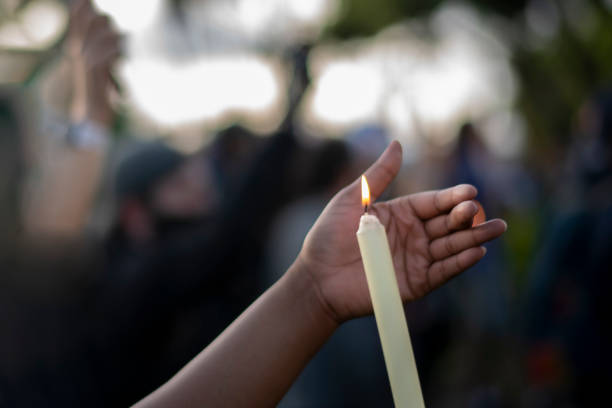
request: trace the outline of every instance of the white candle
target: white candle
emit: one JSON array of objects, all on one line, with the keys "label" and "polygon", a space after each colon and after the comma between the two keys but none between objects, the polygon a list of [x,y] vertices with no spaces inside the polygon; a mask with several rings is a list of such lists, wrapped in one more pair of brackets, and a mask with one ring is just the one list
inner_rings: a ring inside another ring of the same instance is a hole
[{"label": "white candle", "polygon": [[[394,402],[397,408],[403,408],[424,407],[424,403],[405,316],[394,269],[387,237],[385,229],[376,216],[365,213],[361,218],[357,236],[380,338]],[[369,205],[369,190],[365,177],[362,177],[362,188],[365,206]]]}]

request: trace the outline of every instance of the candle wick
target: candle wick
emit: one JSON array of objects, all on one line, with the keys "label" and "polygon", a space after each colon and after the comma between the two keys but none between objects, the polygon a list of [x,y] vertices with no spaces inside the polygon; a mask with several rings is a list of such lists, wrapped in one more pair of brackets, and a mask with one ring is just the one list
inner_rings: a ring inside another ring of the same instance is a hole
[{"label": "candle wick", "polygon": [[368,204],[365,204],[364,209],[364,213],[366,213],[367,215],[368,211]]}]

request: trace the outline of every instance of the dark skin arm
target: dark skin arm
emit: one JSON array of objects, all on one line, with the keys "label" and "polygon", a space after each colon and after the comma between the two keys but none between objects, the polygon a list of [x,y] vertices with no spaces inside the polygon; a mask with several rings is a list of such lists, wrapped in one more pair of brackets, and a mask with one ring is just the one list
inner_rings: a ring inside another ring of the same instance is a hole
[{"label": "dark skin arm", "polygon": [[[298,258],[285,275],[253,304],[209,346],[167,383],[135,406],[140,407],[267,407],[276,405],[310,359],[343,321],[373,312],[355,236],[361,214],[359,179],[333,198],[308,234]],[[418,299],[478,262],[485,254],[482,244],[501,235],[507,229],[503,220],[493,220],[472,228],[471,221],[477,210],[472,200],[476,195],[476,189],[468,185],[460,185],[449,189],[408,195],[387,202],[375,203],[371,209],[386,227],[402,298],[405,302]],[[401,163],[401,147],[394,141],[366,173],[374,197],[380,195],[398,173]]]}]

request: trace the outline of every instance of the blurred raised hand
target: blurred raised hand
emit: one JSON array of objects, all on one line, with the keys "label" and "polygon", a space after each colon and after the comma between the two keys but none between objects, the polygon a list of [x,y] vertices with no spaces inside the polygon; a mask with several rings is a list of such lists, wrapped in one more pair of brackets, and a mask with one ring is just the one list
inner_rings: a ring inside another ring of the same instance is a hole
[{"label": "blurred raised hand", "polygon": [[[478,262],[487,253],[482,244],[501,235],[507,228],[505,221],[495,219],[472,227],[472,221],[478,210],[473,200],[477,194],[476,188],[470,185],[459,185],[443,190],[424,192],[400,197],[390,201],[374,203],[368,211],[379,218],[386,230],[397,276],[401,296],[404,301],[415,300],[425,295]],[[356,236],[360,218],[363,213],[360,180],[356,180],[337,194],[325,209],[307,236],[297,262],[311,275],[323,305],[337,323],[372,312],[372,307]],[[396,176],[401,166],[402,151],[399,143],[393,142],[373,165],[366,172],[373,200],[381,194]]]},{"label": "blurred raised hand", "polygon": [[67,80],[71,82],[72,93],[70,102],[72,125],[66,139],[71,143],[54,148],[45,161],[40,163],[42,177],[38,179],[25,208],[24,219],[26,233],[33,238],[47,235],[76,236],[83,232],[93,209],[94,198],[99,186],[106,155],[110,129],[114,115],[111,99],[111,91],[115,86],[112,76],[113,67],[120,54],[120,37],[113,29],[108,17],[101,15],[94,10],[89,0],[77,0],[71,4],[69,27],[65,45],[65,59],[61,64],[69,74]]},{"label": "blurred raised hand", "polygon": [[73,66],[73,78],[74,94],[72,108],[72,114],[77,120],[88,119],[101,126],[109,127],[113,118],[113,111],[111,103],[110,91],[117,86],[112,77],[113,67],[120,55],[121,49],[121,39],[118,33],[113,28],[108,16],[99,14],[92,6],[89,0],[78,0],[71,5],[69,29],[66,43],[67,53]]}]

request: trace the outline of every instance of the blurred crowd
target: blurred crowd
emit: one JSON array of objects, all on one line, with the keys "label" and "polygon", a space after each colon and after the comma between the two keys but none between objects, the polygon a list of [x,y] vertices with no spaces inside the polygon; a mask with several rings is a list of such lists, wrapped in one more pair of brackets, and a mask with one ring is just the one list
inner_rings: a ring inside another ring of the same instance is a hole
[{"label": "blurred crowd", "polygon": [[[295,107],[309,83],[304,63],[309,47],[296,51],[289,110],[280,128],[264,138],[237,124],[217,131],[212,142],[195,152],[184,154],[153,134],[144,141],[126,134],[112,99],[122,92],[112,72],[121,52],[121,40],[107,17],[96,12],[85,0],[73,4],[59,74],[72,85],[65,91],[71,115],[62,121],[32,109],[31,95],[16,87],[0,88],[0,407],[37,406],[129,406],[161,385],[218,335],[251,302],[282,275],[295,259],[307,232],[332,195],[355,178],[384,150],[391,136],[379,122],[359,126],[339,140],[306,138],[294,119]],[[424,299],[405,306],[427,407],[595,407],[607,394],[612,358],[609,325],[612,247],[612,88],[596,90],[575,115],[571,142],[559,147],[552,178],[520,160],[501,160],[489,150],[476,123],[464,123],[451,147],[427,144],[414,161],[405,165],[387,197],[462,183],[474,184],[488,216],[508,219],[509,228],[505,238],[489,245],[486,257],[478,265]],[[330,407],[393,406],[373,316],[344,324],[313,360],[279,405],[283,407]],[[50,146],[40,150],[40,139]]]}]

